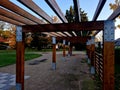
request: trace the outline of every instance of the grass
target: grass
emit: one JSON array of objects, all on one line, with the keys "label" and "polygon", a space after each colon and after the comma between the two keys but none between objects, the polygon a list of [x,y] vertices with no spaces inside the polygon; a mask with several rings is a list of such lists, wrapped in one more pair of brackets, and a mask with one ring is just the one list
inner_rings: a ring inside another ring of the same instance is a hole
[{"label": "grass", "polygon": [[94,80],[90,79],[85,79],[82,83],[82,89],[80,90],[95,90],[95,87]]},{"label": "grass", "polygon": [[[16,51],[14,50],[0,50],[0,67],[6,66],[9,65],[17,63],[16,62]],[[25,54],[25,60],[30,60],[34,58],[42,56],[40,54],[28,53],[28,50]]]}]

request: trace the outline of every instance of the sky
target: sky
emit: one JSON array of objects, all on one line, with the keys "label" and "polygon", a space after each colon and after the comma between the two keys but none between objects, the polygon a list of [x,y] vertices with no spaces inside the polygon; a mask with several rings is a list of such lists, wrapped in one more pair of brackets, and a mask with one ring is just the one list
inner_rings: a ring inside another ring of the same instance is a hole
[{"label": "sky", "polygon": [[[80,9],[81,7],[83,11],[84,10],[87,14],[89,21],[91,21],[93,17],[97,6],[99,2],[99,0],[89,0],[91,1],[87,0],[79,0],[80,5]],[[115,0],[107,0],[104,7],[103,8],[103,9],[99,16],[97,20],[107,20],[107,19],[111,14],[111,13],[114,11],[110,10],[109,4],[112,3],[114,3]],[[52,10],[47,4],[45,1],[46,0],[32,0],[41,8],[50,16],[56,16],[56,15]],[[57,3],[64,14],[65,15],[66,10],[70,8],[71,4],[73,7],[73,0],[56,0]],[[9,0],[18,5],[19,5],[19,6],[27,11],[28,11],[32,14],[39,18],[40,18],[39,16],[32,12],[27,8],[18,2],[16,1],[18,0]],[[120,30],[117,28],[115,31],[115,39],[120,38]],[[120,22],[119,18],[115,24],[116,26],[119,22],[120,24]]]}]

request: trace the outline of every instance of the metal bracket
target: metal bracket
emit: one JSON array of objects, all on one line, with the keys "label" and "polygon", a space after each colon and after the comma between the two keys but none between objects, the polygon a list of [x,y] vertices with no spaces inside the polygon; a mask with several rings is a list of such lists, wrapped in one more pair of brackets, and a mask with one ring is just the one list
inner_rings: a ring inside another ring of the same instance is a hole
[{"label": "metal bracket", "polygon": [[70,46],[70,42],[68,42],[69,47]]},{"label": "metal bracket", "polygon": [[16,90],[22,90],[22,85],[20,83],[16,83]]},{"label": "metal bracket", "polygon": [[55,70],[56,70],[56,63],[53,62],[52,65],[52,69]]},{"label": "metal bracket", "polygon": [[93,35],[91,38],[91,44],[95,44],[95,37]]},{"label": "metal bracket", "polygon": [[105,21],[104,24],[104,31],[103,32],[104,36],[103,34],[104,38],[104,41],[109,42],[115,41],[114,40],[114,28],[115,30],[114,22],[111,20],[107,20],[109,21]]},{"label": "metal bracket", "polygon": [[19,41],[17,42],[22,41],[22,27],[21,26],[17,26],[16,31],[16,41]]},{"label": "metal bracket", "polygon": [[56,44],[56,38],[54,37],[52,37],[52,44]]},{"label": "metal bracket", "polygon": [[66,41],[64,39],[63,41],[63,45],[65,45]]}]

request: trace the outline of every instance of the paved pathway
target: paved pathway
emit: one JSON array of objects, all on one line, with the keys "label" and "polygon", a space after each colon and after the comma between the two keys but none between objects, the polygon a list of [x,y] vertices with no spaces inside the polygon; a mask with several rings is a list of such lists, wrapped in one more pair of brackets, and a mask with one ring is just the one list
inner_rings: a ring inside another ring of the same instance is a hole
[{"label": "paved pathway", "polygon": [[[82,82],[86,79],[91,79],[90,76],[89,72],[89,68],[86,62],[86,57],[85,53],[81,52],[75,52],[74,51],[73,56],[63,58],[62,56],[62,52],[57,52],[57,68],[56,70],[52,70],[51,68],[52,54],[51,52],[47,53],[44,53],[42,57],[38,58],[28,61],[25,62],[25,74],[26,76],[30,76],[30,78],[26,79],[25,82],[25,90],[82,90],[83,83]],[[0,72],[4,73],[15,74],[15,65],[11,65],[9,66],[8,66],[0,68]],[[46,60],[35,65],[30,65],[30,63],[36,60],[41,61],[39,60],[44,60],[42,59],[46,59]],[[15,87],[14,87],[10,90],[15,90]],[[91,89],[86,89],[89,90],[93,90]],[[0,90],[2,90],[1,88]],[[7,90],[9,90],[8,88]]]}]

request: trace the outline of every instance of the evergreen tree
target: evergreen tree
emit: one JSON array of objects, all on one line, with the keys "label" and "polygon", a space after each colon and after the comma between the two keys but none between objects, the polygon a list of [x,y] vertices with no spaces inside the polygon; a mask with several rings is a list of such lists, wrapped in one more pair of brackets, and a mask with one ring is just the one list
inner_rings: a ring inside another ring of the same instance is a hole
[{"label": "evergreen tree", "polygon": [[[69,9],[70,10],[66,10],[66,15],[65,16],[69,23],[77,22],[75,18],[76,18],[75,11],[73,7],[71,5]],[[88,21],[87,13],[85,13],[85,11],[80,8],[79,11],[80,9],[81,22]],[[77,50],[83,50],[85,47],[85,45],[81,43],[77,44],[75,44],[76,51]],[[82,31],[82,36],[86,36],[87,32],[88,31]],[[79,31],[78,32],[74,32],[79,36],[81,36],[81,32]],[[72,34],[72,32],[68,32],[71,34]]]}]

